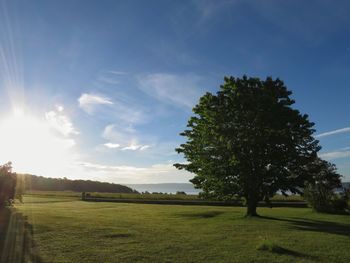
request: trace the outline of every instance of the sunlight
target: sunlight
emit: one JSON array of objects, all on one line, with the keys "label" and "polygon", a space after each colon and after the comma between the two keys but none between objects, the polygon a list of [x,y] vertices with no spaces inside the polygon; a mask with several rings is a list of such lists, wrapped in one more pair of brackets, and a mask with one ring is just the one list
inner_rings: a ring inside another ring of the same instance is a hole
[{"label": "sunlight", "polygon": [[64,171],[70,166],[75,159],[75,155],[72,148],[75,144],[74,140],[59,133],[56,127],[50,123],[50,121],[44,118],[41,119],[27,113],[22,108],[15,108],[12,115],[6,118],[0,120],[0,162],[12,161],[15,172],[21,172],[34,173],[39,175],[62,176]]}]

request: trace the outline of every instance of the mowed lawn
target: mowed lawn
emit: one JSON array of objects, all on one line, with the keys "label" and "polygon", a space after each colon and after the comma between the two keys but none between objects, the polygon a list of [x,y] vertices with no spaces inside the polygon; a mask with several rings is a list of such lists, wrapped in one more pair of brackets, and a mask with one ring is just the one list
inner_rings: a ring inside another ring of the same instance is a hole
[{"label": "mowed lawn", "polygon": [[[245,209],[238,207],[227,207],[160,205],[93,202],[82,202],[77,197],[53,196],[25,196],[23,204],[17,204],[16,208],[27,216],[34,229],[34,240],[44,262],[209,262],[350,262],[350,217],[345,215],[336,215],[318,214],[307,208],[259,208],[258,211],[264,218],[244,218]],[[283,248],[283,250],[277,252],[263,251],[255,249],[265,239]]]}]

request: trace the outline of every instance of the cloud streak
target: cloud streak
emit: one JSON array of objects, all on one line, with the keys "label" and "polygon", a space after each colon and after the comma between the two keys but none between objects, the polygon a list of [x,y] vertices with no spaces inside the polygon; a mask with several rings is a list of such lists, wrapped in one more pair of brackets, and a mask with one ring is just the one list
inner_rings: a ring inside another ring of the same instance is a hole
[{"label": "cloud streak", "polygon": [[102,176],[112,182],[123,183],[123,182],[132,183],[156,183],[175,182],[173,181],[182,182],[188,182],[189,179],[193,177],[189,172],[177,170],[172,163],[161,163],[148,166],[144,167],[140,167],[120,165],[107,165],[95,163],[87,162],[81,162],[77,164],[86,170],[87,173],[91,173],[98,174]]},{"label": "cloud streak", "polygon": [[138,77],[138,81],[140,90],[161,102],[171,104],[175,106],[188,108],[192,108],[200,97],[201,93],[198,87],[199,83],[200,77],[196,75],[185,75],[181,76],[179,75],[158,73],[156,74],[143,75]]},{"label": "cloud streak", "polygon": [[79,106],[79,107],[83,109],[86,112],[90,114],[92,114],[95,110],[96,106],[101,105],[112,105],[114,104],[111,99],[105,96],[101,95],[85,93],[84,93],[78,98]]},{"label": "cloud streak", "polygon": [[346,127],[344,128],[335,130],[322,133],[315,136],[315,138],[320,138],[334,135],[344,133],[350,132],[350,127]]},{"label": "cloud streak", "polygon": [[335,151],[331,152],[328,152],[320,154],[319,157],[320,157],[327,160],[333,160],[337,159],[350,157],[350,151]]},{"label": "cloud streak", "polygon": [[119,148],[124,151],[130,150],[131,151],[143,151],[151,147],[149,144],[141,144],[139,143],[140,139],[138,134],[137,134],[136,130],[131,127],[119,127],[114,124],[110,124],[105,127],[103,132],[102,135],[103,138],[109,141],[109,142],[104,144],[107,148],[111,148],[114,149]]}]

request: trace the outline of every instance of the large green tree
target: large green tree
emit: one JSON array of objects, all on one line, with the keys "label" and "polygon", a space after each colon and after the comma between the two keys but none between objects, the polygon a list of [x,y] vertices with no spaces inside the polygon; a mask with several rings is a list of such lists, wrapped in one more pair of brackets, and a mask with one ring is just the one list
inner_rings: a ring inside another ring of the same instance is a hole
[{"label": "large green tree", "polygon": [[180,134],[188,140],[177,149],[177,153],[182,153],[188,162],[175,164],[176,168],[188,170],[196,175],[191,181],[197,188],[202,189],[202,196],[223,199],[245,198],[247,206],[247,216],[255,216],[258,202],[262,200],[267,200],[278,191],[298,193],[310,177],[305,168],[309,163],[314,161],[320,148],[317,141],[312,136],[314,132],[313,123],[308,120],[308,116],[301,113],[292,107],[295,102],[290,97],[291,93],[281,80],[268,77],[264,80],[243,76],[242,78],[226,77],[223,84],[216,95],[208,93],[201,97],[199,102],[193,109],[195,115],[189,119],[186,130]]}]

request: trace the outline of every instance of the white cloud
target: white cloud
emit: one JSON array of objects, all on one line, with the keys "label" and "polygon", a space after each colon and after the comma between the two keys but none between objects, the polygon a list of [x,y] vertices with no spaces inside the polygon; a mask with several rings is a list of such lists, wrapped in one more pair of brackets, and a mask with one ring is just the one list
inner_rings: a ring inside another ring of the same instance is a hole
[{"label": "white cloud", "polygon": [[344,128],[335,130],[327,132],[322,133],[315,136],[316,138],[320,138],[328,136],[335,135],[337,134],[350,132],[350,127],[346,127]]},{"label": "white cloud", "polygon": [[102,116],[111,120],[118,120],[118,122],[122,122],[125,124],[129,124],[142,123],[147,122],[148,118],[147,111],[138,104],[131,98],[127,95],[119,93],[115,93],[113,99],[110,97],[104,95],[100,95],[83,93],[78,99],[79,105],[85,112],[91,115],[97,112],[102,113],[95,116]]},{"label": "white cloud", "polygon": [[73,124],[69,118],[69,117],[63,114],[63,107],[61,107],[63,106],[57,107],[58,112],[54,111],[50,111],[45,113],[45,117],[47,121],[53,129],[57,131],[63,135],[66,136],[73,134],[79,134],[79,132],[74,128]]},{"label": "white cloud", "polygon": [[[140,139],[140,136],[134,128],[130,126],[128,127],[119,127],[114,124],[110,124],[105,127],[103,132],[102,137],[110,142],[106,144],[114,145],[118,145],[119,146],[114,148],[119,148],[120,145],[121,149],[122,150],[142,151],[147,149],[151,146],[147,144],[141,144],[139,143]],[[113,147],[108,147],[111,148]]]},{"label": "white cloud", "polygon": [[200,77],[196,75],[184,75],[182,76],[170,74],[152,74],[140,76],[138,77],[139,87],[142,91],[150,96],[155,98],[162,102],[168,103],[177,106],[181,107],[192,108],[196,103],[199,99],[201,93],[198,87],[199,83]]},{"label": "white cloud", "polygon": [[319,157],[327,160],[331,160],[343,158],[350,157],[350,151],[334,151],[332,152],[328,152],[320,154]]},{"label": "white cloud", "polygon": [[105,96],[101,95],[84,93],[78,98],[79,105],[84,111],[90,114],[91,114],[95,111],[95,107],[99,105],[112,105],[114,104],[111,99]]},{"label": "white cloud", "polygon": [[141,146],[139,150],[142,151],[147,149],[151,147],[150,145],[144,145],[142,146]]},{"label": "white cloud", "polygon": [[121,149],[124,150],[131,150],[135,151],[137,150],[142,151],[147,149],[151,146],[149,145],[139,145],[132,143],[130,145],[123,148]]},{"label": "white cloud", "polygon": [[104,146],[108,148],[115,149],[120,147],[120,144],[112,143],[105,143]]},{"label": "white cloud", "polygon": [[61,105],[56,105],[56,108],[58,112],[62,112],[64,109],[65,108]]}]

